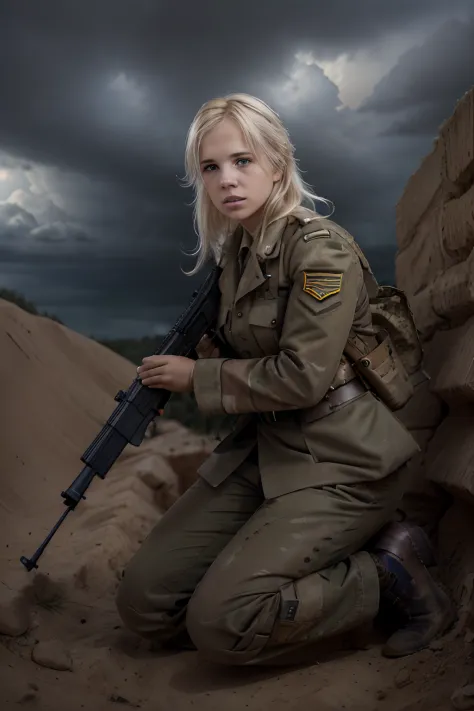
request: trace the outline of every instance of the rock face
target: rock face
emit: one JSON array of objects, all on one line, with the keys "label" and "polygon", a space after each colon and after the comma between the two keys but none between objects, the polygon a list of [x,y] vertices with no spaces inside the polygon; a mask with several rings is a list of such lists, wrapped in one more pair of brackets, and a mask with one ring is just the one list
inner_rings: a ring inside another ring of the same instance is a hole
[{"label": "rock face", "polygon": [[[438,416],[427,428],[421,423],[427,415],[426,407],[421,406],[419,419],[414,418],[413,427],[424,438],[423,449],[416,468],[417,479],[428,494],[426,501],[432,503],[430,496],[435,492],[440,506],[428,506],[433,515],[429,523],[432,530],[437,526],[441,556],[441,575],[460,604],[474,570],[473,522],[474,518],[474,88],[461,98],[452,116],[442,125],[432,150],[409,181],[397,207],[397,240],[399,249],[396,260],[397,284],[407,295],[422,337],[425,354],[425,367],[430,376],[429,397],[439,402]],[[408,502],[413,492],[407,494]]]}]

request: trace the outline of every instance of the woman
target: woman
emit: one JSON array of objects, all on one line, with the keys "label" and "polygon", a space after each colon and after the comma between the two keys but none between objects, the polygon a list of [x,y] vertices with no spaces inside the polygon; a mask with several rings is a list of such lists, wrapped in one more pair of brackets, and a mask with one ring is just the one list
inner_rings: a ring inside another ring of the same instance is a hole
[{"label": "woman", "polygon": [[431,564],[431,551],[419,528],[390,522],[402,495],[404,465],[419,448],[412,437],[392,413],[356,375],[346,352],[370,353],[376,345],[367,295],[377,286],[366,259],[346,230],[301,204],[317,199],[300,178],[289,137],[278,116],[264,102],[242,93],[208,102],[199,110],[189,130],[186,152],[187,180],[196,190],[195,215],[199,238],[197,270],[225,236],[221,256],[221,298],[217,341],[201,343],[199,361],[177,356],[150,356],[137,370],[144,385],[176,392],[193,392],[202,412],[239,414],[237,426],[201,467],[199,480],[164,515],[129,564],[117,594],[118,609],[126,625],[140,635],[164,644],[190,642],[210,659],[229,664],[255,664],[293,659],[295,649],[346,632],[374,620],[381,604],[402,600],[406,621],[384,646],[385,655],[400,656],[423,648],[452,622],[452,611],[447,597],[435,584],[425,566]]}]

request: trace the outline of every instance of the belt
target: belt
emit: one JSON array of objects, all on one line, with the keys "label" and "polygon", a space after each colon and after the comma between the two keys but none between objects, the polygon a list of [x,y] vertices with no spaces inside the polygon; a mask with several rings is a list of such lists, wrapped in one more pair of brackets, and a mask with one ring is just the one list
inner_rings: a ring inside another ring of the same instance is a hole
[{"label": "belt", "polygon": [[269,423],[273,422],[296,421],[307,423],[323,418],[342,405],[348,403],[369,390],[360,379],[356,378],[345,384],[333,390],[330,390],[316,406],[302,409],[265,412],[258,413],[259,419],[264,422]]}]

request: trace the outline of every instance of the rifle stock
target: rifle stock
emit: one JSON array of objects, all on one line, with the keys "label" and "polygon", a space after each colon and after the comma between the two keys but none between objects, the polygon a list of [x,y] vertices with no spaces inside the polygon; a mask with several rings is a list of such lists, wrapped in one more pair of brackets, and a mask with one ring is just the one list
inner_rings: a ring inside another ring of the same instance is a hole
[{"label": "rifle stock", "polygon": [[[61,493],[66,509],[48,535],[31,558],[21,556],[20,561],[28,571],[38,567],[37,562],[51,539],[66,517],[80,502],[95,476],[104,479],[112,466],[128,444],[138,447],[143,441],[148,426],[152,420],[159,416],[171,396],[171,392],[164,389],[154,389],[142,385],[137,375],[127,391],[119,390],[114,399],[119,403],[97,436],[80,458],[85,466],[67,489]],[[215,326],[220,297],[218,282],[221,270],[219,266],[214,266],[198,290],[195,291],[188,306],[165,337],[154,354],[171,354],[196,358],[195,348],[204,334],[212,332]]]}]

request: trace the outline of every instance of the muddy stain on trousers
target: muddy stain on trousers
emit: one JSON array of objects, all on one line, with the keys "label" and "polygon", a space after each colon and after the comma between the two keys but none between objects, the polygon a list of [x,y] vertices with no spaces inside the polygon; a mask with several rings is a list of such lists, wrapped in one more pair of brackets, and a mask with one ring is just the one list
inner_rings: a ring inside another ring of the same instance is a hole
[{"label": "muddy stain on trousers", "polygon": [[161,519],[131,561],[120,584],[117,601],[119,611],[127,627],[144,637],[164,642],[178,636],[186,629],[197,648],[212,661],[233,664],[266,663],[305,645],[345,632],[372,620],[378,611],[379,589],[377,574],[370,556],[359,549],[391,516],[400,498],[402,477],[399,471],[382,480],[368,484],[315,487],[298,491],[270,500],[264,500],[258,469],[251,457],[217,488],[200,478]]}]

